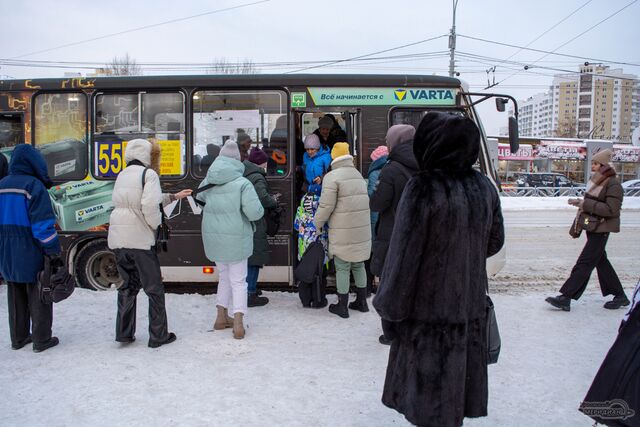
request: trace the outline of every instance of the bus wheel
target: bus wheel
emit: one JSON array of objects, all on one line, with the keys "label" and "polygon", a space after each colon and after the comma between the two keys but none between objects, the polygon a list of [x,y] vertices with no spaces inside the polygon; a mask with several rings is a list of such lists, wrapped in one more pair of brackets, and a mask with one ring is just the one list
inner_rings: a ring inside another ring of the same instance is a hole
[{"label": "bus wheel", "polygon": [[122,285],[123,281],[120,277],[117,269],[115,256],[108,248],[106,240],[102,239],[98,239],[89,243],[81,249],[76,258],[75,266],[76,278],[81,287],[97,290],[106,290],[113,287],[118,288]]}]

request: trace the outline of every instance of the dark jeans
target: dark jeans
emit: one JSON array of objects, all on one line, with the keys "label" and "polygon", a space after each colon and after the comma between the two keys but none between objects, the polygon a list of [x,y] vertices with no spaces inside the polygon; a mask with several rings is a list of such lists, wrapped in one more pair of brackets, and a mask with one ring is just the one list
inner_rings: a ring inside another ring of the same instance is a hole
[{"label": "dark jeans", "polygon": [[617,296],[624,295],[624,291],[617,275],[607,257],[605,247],[610,233],[597,233],[587,232],[587,242],[571,272],[570,276],[566,281],[560,290],[562,294],[575,300],[578,300],[585,290],[590,278],[592,272],[595,267],[597,271],[599,282],[603,296],[612,295]]},{"label": "dark jeans", "polygon": [[248,265],[247,276],[246,280],[248,285],[248,294],[257,294],[257,283],[260,269],[263,268],[260,266]]},{"label": "dark jeans", "polygon": [[44,304],[40,299],[37,284],[33,283],[25,283],[7,282],[9,325],[11,341],[13,346],[17,346],[31,335],[32,340],[35,345],[43,344],[50,340],[52,333],[52,319],[53,315],[52,304]]},{"label": "dark jeans", "polygon": [[127,341],[135,337],[136,325],[136,299],[141,287],[149,298],[149,342],[162,343],[168,338],[167,315],[166,316],[164,290],[158,257],[154,250],[125,249],[114,249],[116,257],[118,271],[124,282],[118,291],[118,300],[116,324],[116,341]]}]

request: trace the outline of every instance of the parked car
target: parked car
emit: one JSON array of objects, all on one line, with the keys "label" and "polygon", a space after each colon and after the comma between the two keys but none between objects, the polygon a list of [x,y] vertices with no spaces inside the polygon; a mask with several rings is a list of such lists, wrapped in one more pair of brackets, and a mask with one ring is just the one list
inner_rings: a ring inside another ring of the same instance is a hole
[{"label": "parked car", "polygon": [[518,187],[524,189],[520,191],[527,191],[523,188],[534,188],[533,194],[523,194],[521,195],[576,196],[581,195],[585,189],[585,185],[571,180],[564,175],[557,173],[520,173],[517,177],[516,182]]},{"label": "parked car", "polygon": [[640,179],[632,179],[634,180],[629,180],[622,183],[622,187],[625,189],[640,189]]}]

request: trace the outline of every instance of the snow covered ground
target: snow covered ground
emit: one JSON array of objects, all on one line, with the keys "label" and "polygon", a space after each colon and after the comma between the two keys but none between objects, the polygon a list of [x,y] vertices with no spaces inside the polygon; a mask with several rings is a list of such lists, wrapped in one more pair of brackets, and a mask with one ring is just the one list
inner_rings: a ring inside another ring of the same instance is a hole
[{"label": "snow covered ground", "polygon": [[[37,355],[28,348],[11,351],[7,321],[6,286],[0,286],[0,426],[111,426],[115,425],[198,426],[406,426],[405,418],[380,403],[389,348],[378,344],[379,318],[375,312],[355,313],[346,321],[325,311],[302,309],[296,294],[265,292],[271,300],[269,306],[250,309],[246,340],[234,340],[230,330],[210,332],[215,314],[215,295],[166,295],[170,329],[178,335],[177,342],[155,350],[147,348],[147,302],[142,292],[138,302],[138,341],[126,347],[114,342],[116,292],[96,292],[80,289],[68,300],[55,306],[54,333],[62,340],[59,346]],[[489,417],[465,422],[466,426],[590,426],[594,423],[576,410],[615,337],[624,310],[611,311],[601,308],[605,300],[599,293],[595,273],[583,298],[572,306],[570,314],[554,310],[543,301],[546,296],[555,294],[584,245],[584,237],[576,241],[567,235],[568,224],[563,216],[554,227],[546,225],[555,214],[572,216],[572,212],[554,209],[539,213],[535,208],[511,210],[504,199],[507,228],[507,266],[490,282],[504,346],[498,364],[490,366]],[[625,225],[623,212],[622,232],[611,236],[607,252],[628,293],[640,276],[638,257],[640,227]],[[512,218],[523,216],[539,226],[523,226]]]},{"label": "snow covered ground", "polygon": [[[10,350],[5,302],[0,307],[0,424],[8,426],[143,425],[200,425],[373,426],[408,425],[401,415],[380,403],[389,348],[378,344],[379,318],[374,312],[353,314],[348,321],[322,310],[302,309],[295,294],[266,292],[272,303],[251,311],[246,339],[234,341],[230,330],[209,332],[214,316],[214,296],[186,295],[166,295],[170,327],[178,336],[177,342],[155,350],[147,348],[146,298],[139,298],[137,342],[126,346],[113,342],[116,292],[95,292],[79,289],[70,299],[56,306],[54,328],[61,341],[60,346],[36,355],[27,347],[18,351]],[[590,420],[576,410],[612,341],[624,311],[607,311],[600,306],[605,300],[591,290],[569,313],[552,310],[543,301],[546,294],[537,292],[524,295],[494,294],[503,345],[499,363],[489,368],[490,384],[489,418],[466,421],[468,426],[588,426]],[[6,287],[1,286],[0,301],[6,300]]]},{"label": "snow covered ground", "polygon": [[[501,197],[501,202],[503,210],[541,210],[556,209],[576,211],[575,207],[568,204],[568,200],[572,197]],[[640,197],[626,197],[623,201],[623,210],[640,210]]]}]

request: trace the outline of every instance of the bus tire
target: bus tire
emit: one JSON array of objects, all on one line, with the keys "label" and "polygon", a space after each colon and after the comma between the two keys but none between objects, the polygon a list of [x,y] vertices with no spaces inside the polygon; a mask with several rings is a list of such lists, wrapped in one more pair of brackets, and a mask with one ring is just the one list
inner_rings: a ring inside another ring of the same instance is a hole
[{"label": "bus tire", "polygon": [[77,282],[81,287],[96,290],[107,290],[113,288],[117,289],[121,286],[123,282],[118,273],[115,256],[109,249],[105,239],[98,239],[88,243],[81,249],[77,255],[75,263],[75,272]]}]

